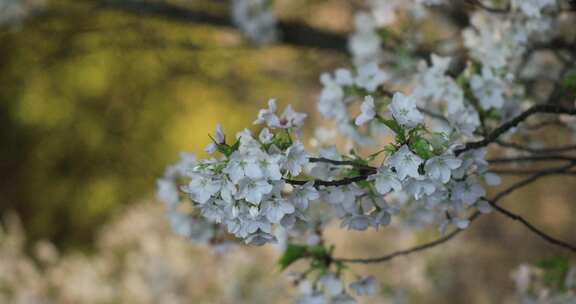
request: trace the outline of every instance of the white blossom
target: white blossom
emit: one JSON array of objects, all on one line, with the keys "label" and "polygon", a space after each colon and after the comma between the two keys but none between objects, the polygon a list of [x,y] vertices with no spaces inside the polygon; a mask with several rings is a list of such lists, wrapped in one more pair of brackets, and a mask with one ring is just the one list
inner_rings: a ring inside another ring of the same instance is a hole
[{"label": "white blossom", "polygon": [[262,200],[263,196],[271,192],[273,187],[265,180],[254,180],[247,178],[240,180],[239,185],[239,198],[242,198],[251,203],[258,205]]},{"label": "white blossom", "polygon": [[292,203],[296,207],[301,210],[306,210],[308,207],[310,201],[313,201],[319,198],[319,193],[314,187],[314,182],[310,181],[302,186],[296,186],[293,191],[289,198]]},{"label": "white blossom", "polygon": [[394,172],[392,172],[388,167],[382,166],[378,168],[377,173],[370,176],[368,180],[374,181],[374,185],[379,194],[385,195],[392,190],[396,191],[400,191],[402,188],[400,181]]},{"label": "white blossom", "polygon": [[443,183],[447,183],[450,179],[453,170],[458,168],[462,164],[462,160],[450,155],[442,155],[433,157],[427,161],[425,165],[425,169],[426,173],[430,178]]},{"label": "white blossom", "polygon": [[376,115],[374,105],[374,100],[372,96],[366,96],[364,99],[363,103],[361,105],[361,114],[356,118],[355,123],[358,126],[362,125],[374,119],[375,115]]},{"label": "white blossom", "polygon": [[417,108],[415,100],[413,96],[409,95],[407,96],[399,92],[396,92],[393,97],[392,102],[389,107],[390,110],[394,118],[402,125],[407,127],[412,128],[423,122],[423,117]]},{"label": "white blossom", "polygon": [[354,290],[355,293],[359,296],[367,296],[374,295],[377,291],[377,281],[374,276],[369,276],[359,279],[360,280],[354,282],[349,285],[350,289]]},{"label": "white blossom", "polygon": [[377,63],[372,62],[361,66],[358,69],[358,74],[355,81],[356,85],[370,92],[376,91],[377,87],[383,84],[386,80],[390,79],[388,75],[380,69]]},{"label": "white blossom", "polygon": [[296,142],[291,146],[287,149],[285,162],[283,166],[292,176],[296,176],[300,174],[302,167],[308,163],[308,156],[306,152],[302,143],[300,142]]},{"label": "white blossom", "polygon": [[458,182],[457,181],[452,191],[452,195],[453,199],[461,201],[465,204],[469,206],[473,204],[480,198],[486,194],[484,189],[477,181],[472,175],[464,181]]},{"label": "white blossom", "polygon": [[294,206],[286,200],[282,199],[280,200],[270,200],[265,202],[263,206],[263,211],[266,215],[267,219],[272,223],[279,223],[285,215],[293,213],[295,210]]},{"label": "white blossom", "polygon": [[486,67],[483,67],[481,76],[475,74],[471,78],[470,85],[474,94],[479,101],[481,106],[484,110],[488,110],[492,108],[499,109],[503,106],[505,100],[504,97],[504,84],[502,79],[496,77],[490,68]]},{"label": "white blossom", "polygon": [[404,145],[389,158],[389,164],[395,169],[398,175],[399,180],[404,180],[408,176],[416,178],[420,177],[419,171],[419,167],[424,161],[418,156],[411,152],[408,146]]}]

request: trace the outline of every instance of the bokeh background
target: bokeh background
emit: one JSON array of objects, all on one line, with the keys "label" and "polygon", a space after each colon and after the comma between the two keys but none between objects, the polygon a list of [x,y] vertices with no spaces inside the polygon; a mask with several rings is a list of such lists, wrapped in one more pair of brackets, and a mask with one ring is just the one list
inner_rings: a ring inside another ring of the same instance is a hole
[{"label": "bokeh background", "polygon": [[[166,223],[161,205],[154,200],[155,180],[182,150],[201,154],[215,125],[220,122],[229,134],[251,125],[257,111],[272,96],[282,105],[292,103],[298,110],[310,113],[310,124],[323,124],[313,113],[319,88],[318,74],[349,63],[338,39],[351,30],[351,15],[358,3],[344,0],[292,0],[276,1],[280,19],[304,27],[303,35],[309,27],[335,35],[326,38],[329,48],[296,36],[272,45],[257,47],[247,42],[229,22],[227,1],[125,1],[55,0],[47,2],[25,1],[27,8],[0,19],[0,303],[287,303],[296,290],[274,264],[279,252],[273,248],[236,248],[221,255],[172,235]],[[402,257],[385,264],[353,267],[355,274],[375,274],[382,283],[379,296],[360,300],[364,303],[516,303],[512,272],[519,264],[568,255],[544,243],[513,222],[494,214],[483,217],[461,236],[442,247],[409,257]],[[506,199],[505,203],[556,236],[576,242],[576,205],[574,199],[575,177],[548,178]],[[338,256],[375,256],[437,237],[437,231],[411,232],[395,226],[378,232],[360,233],[329,229],[328,241],[336,244]],[[569,136],[556,129],[541,133],[551,142],[563,143]],[[421,23],[421,30],[433,40],[443,36]],[[505,178],[504,184],[512,183],[514,178]],[[2,5],[15,0],[0,0]]]}]

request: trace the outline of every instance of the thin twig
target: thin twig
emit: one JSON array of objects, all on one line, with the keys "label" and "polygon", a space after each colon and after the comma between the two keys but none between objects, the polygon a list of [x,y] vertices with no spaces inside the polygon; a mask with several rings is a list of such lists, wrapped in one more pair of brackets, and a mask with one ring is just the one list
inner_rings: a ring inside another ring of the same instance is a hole
[{"label": "thin twig", "polygon": [[[405,256],[432,248],[447,242],[455,237],[463,231],[462,229],[457,229],[440,238],[430,242],[407,249],[393,252],[382,256],[370,258],[335,258],[332,260],[347,263],[362,263],[366,264],[383,262],[388,261],[399,256]],[[565,166],[542,171],[516,183],[501,192],[493,198],[487,201],[491,204],[496,204],[497,202],[513,192],[523,187],[528,185],[545,176],[552,175],[564,170],[569,170],[576,165],[576,162],[575,162]],[[481,214],[478,210],[467,219],[471,222],[477,219]]]},{"label": "thin twig", "polygon": [[543,113],[559,114],[576,115],[576,108],[568,108],[557,105],[547,104],[534,105],[511,120],[503,124],[491,132],[482,140],[468,143],[462,148],[455,151],[455,154],[458,155],[466,151],[484,147],[495,141],[500,136],[516,126],[534,114]]},{"label": "thin twig", "polygon": [[559,147],[543,148],[533,148],[515,143],[507,142],[499,140],[495,140],[495,143],[503,147],[527,152],[535,154],[559,153],[576,150],[576,145],[571,145]]},{"label": "thin twig", "polygon": [[[326,187],[333,186],[343,186],[362,181],[366,180],[372,173],[370,174],[360,175],[355,177],[345,178],[339,180],[331,181],[318,180],[314,180],[314,187],[318,188],[322,186]],[[300,180],[284,179],[285,182],[292,185],[303,185],[307,183],[308,182],[310,181],[305,180]]]},{"label": "thin twig", "polygon": [[327,163],[339,166],[351,166],[359,168],[364,170],[375,171],[377,170],[377,168],[357,162],[358,161],[348,160],[343,161],[328,159],[329,158],[317,157],[312,157],[308,160],[312,163]]},{"label": "thin twig", "polygon": [[492,164],[505,163],[530,162],[543,162],[566,161],[570,161],[568,162],[576,161],[576,157],[567,156],[561,155],[534,155],[532,156],[526,156],[506,158],[492,158],[487,160],[487,162]]},{"label": "thin twig", "polygon": [[[542,171],[540,170],[542,169],[509,169],[506,168],[502,169],[490,169],[490,172],[502,175],[530,175],[535,174]],[[555,173],[558,175],[576,175],[576,171],[564,171],[560,172]]]},{"label": "thin twig", "polygon": [[494,209],[504,215],[516,221],[518,221],[528,228],[528,229],[548,242],[552,244],[574,252],[576,252],[576,246],[555,238],[549,235],[538,228],[525,219],[521,216],[506,209],[496,204],[489,202]]}]

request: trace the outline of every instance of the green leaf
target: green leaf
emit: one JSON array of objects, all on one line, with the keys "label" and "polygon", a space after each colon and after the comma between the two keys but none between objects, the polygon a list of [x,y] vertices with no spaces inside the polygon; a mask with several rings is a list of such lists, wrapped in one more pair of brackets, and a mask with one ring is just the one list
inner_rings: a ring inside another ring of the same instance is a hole
[{"label": "green leaf", "polygon": [[576,72],[574,72],[570,74],[566,76],[566,77],[563,81],[563,85],[566,90],[572,90],[576,91]]},{"label": "green leaf", "polygon": [[425,139],[419,136],[418,136],[411,138],[410,143],[409,145],[412,151],[413,151],[419,156],[424,159],[428,159],[434,156],[433,152],[433,148],[431,144]]},{"label": "green leaf", "polygon": [[399,143],[404,143],[406,138],[404,129],[396,120],[392,119],[385,119],[381,117],[378,117],[378,120],[389,128],[396,133],[396,141]]},{"label": "green leaf", "polygon": [[288,244],[286,249],[283,254],[280,258],[278,262],[281,270],[285,270],[289,266],[298,260],[305,257],[308,252],[308,247],[303,245],[292,244]]},{"label": "green leaf", "polygon": [[564,281],[569,270],[570,266],[568,258],[558,257],[547,259],[542,261],[537,264],[538,267],[544,270],[544,276],[543,278],[544,282],[547,286],[557,288],[562,290],[565,286],[564,285]]},{"label": "green leaf", "polygon": [[429,141],[433,149],[433,151],[436,155],[440,155],[441,154],[447,149],[449,144],[449,140],[448,136],[444,133],[440,132],[435,132],[431,134]]}]

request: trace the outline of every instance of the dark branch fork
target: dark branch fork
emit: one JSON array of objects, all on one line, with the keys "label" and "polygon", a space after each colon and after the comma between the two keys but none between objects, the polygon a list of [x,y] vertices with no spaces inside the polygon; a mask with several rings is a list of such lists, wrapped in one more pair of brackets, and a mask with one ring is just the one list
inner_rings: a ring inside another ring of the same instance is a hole
[{"label": "dark branch fork", "polygon": [[576,108],[568,108],[557,105],[547,104],[540,104],[531,107],[514,118],[495,129],[487,135],[484,139],[475,142],[467,143],[464,148],[455,151],[456,156],[467,151],[484,147],[496,141],[499,137],[525,120],[532,115],[540,113],[557,114],[576,115]]},{"label": "dark branch fork", "polygon": [[[491,199],[486,199],[495,210],[505,215],[514,220],[519,221],[531,231],[550,243],[576,253],[576,246],[555,238],[549,235],[526,220],[522,217],[507,210],[501,207],[497,204],[500,200],[517,190],[526,186],[546,176],[557,174],[571,169],[576,166],[576,161],[565,166],[542,171],[535,174],[512,185],[501,192]],[[393,252],[382,256],[370,258],[333,258],[334,261],[349,263],[361,263],[365,264],[374,263],[378,263],[388,261],[400,256],[404,256],[430,249],[447,242],[465,230],[457,229],[440,238],[430,242],[410,248]],[[468,218],[471,222],[480,217],[481,213],[477,211]]]}]

